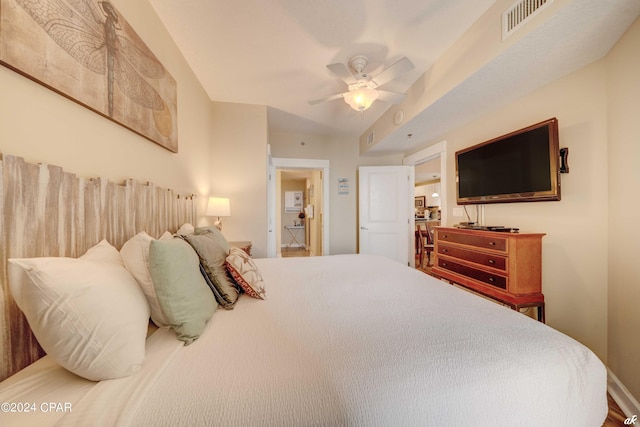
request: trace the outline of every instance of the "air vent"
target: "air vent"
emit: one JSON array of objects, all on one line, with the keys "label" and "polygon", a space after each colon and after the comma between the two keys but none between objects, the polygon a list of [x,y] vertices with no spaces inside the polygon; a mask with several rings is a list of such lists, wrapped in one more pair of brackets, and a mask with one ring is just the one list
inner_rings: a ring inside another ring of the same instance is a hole
[{"label": "air vent", "polygon": [[371,133],[367,135],[367,145],[369,145],[373,144],[374,140],[374,132],[371,132]]},{"label": "air vent", "polygon": [[554,0],[520,0],[507,10],[503,14],[502,40],[504,40],[518,29],[521,27],[538,13],[551,4]]}]

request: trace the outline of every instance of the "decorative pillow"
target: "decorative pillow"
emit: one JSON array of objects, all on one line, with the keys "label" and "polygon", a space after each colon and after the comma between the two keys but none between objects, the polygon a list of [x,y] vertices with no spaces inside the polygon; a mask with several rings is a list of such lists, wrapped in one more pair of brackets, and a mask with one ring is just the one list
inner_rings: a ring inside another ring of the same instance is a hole
[{"label": "decorative pillow", "polygon": [[[150,243],[154,239],[145,232],[140,232],[126,242],[120,250],[120,254],[126,268],[136,280],[146,297],[151,311],[151,319],[158,327],[167,327],[169,326],[163,314],[158,301],[152,279],[149,270],[148,260]],[[160,239],[172,239],[171,233],[165,232]]]},{"label": "decorative pillow", "polygon": [[144,361],[149,314],[149,307],[142,291],[134,279],[125,268],[116,249],[103,240],[79,258],[56,258],[52,257],[13,259],[9,260],[8,274],[11,291],[16,302],[25,315],[35,336],[44,350],[66,369],[82,377],[96,381],[127,376],[138,370]]},{"label": "decorative pillow", "polygon": [[218,298],[218,302],[224,309],[231,309],[236,302],[239,296],[239,291],[232,280],[228,275],[225,263],[226,258],[229,254],[228,245],[222,236],[223,243],[220,238],[222,234],[207,231],[202,234],[194,234],[182,236],[193,248],[198,255],[200,262],[211,285],[214,293]]},{"label": "decorative pillow", "polygon": [[226,259],[226,266],[236,283],[251,297],[265,300],[265,289],[263,279],[257,267],[248,254],[239,248],[231,247],[230,254]]},{"label": "decorative pillow", "polygon": [[187,346],[198,338],[217,307],[216,301],[200,272],[198,257],[190,245],[181,239],[175,238],[170,240],[151,240],[149,251],[149,269],[159,304],[166,321],[174,329],[179,340],[184,341]]}]

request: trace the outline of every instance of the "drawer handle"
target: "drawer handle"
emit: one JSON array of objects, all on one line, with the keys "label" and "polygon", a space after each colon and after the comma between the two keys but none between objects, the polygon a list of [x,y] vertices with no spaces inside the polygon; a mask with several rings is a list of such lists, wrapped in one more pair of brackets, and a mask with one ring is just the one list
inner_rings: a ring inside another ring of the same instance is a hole
[{"label": "drawer handle", "polygon": [[493,277],[489,277],[488,281],[490,282],[494,282],[495,281]]},{"label": "drawer handle", "polygon": [[491,264],[495,264],[495,261],[493,259],[489,259],[488,263]]},{"label": "drawer handle", "polygon": [[441,264],[443,267],[448,265],[447,264],[446,262],[445,262],[441,262]]},{"label": "drawer handle", "polygon": [[446,249],[442,249],[441,251],[442,253],[446,253],[449,251]]},{"label": "drawer handle", "polygon": [[447,237],[449,236],[445,234],[441,237],[443,237],[443,239],[449,238]]},{"label": "drawer handle", "polygon": [[495,246],[496,244],[496,243],[492,241],[488,243],[490,244],[488,245]]}]

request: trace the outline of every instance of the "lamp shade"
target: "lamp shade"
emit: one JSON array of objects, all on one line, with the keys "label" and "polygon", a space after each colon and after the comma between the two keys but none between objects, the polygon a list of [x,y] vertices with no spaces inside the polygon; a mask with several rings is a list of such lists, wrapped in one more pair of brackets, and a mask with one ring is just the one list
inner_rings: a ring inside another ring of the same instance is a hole
[{"label": "lamp shade", "polygon": [[230,202],[229,198],[215,197],[209,197],[208,204],[206,212],[206,216],[216,216],[218,217],[222,216],[226,217],[230,216]]},{"label": "lamp shade", "polygon": [[353,90],[344,95],[344,99],[347,104],[353,109],[357,111],[363,111],[369,108],[372,104],[378,97],[378,91],[374,89],[367,87],[357,89]]}]

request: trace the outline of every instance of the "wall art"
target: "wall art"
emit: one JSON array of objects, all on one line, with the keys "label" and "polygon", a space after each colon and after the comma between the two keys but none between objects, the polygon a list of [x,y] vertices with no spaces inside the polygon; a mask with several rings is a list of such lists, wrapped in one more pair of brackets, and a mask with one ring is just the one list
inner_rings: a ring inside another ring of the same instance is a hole
[{"label": "wall art", "polygon": [[129,24],[109,1],[83,0],[0,0],[0,62],[6,66],[174,152],[178,152],[177,123],[177,83]]}]

